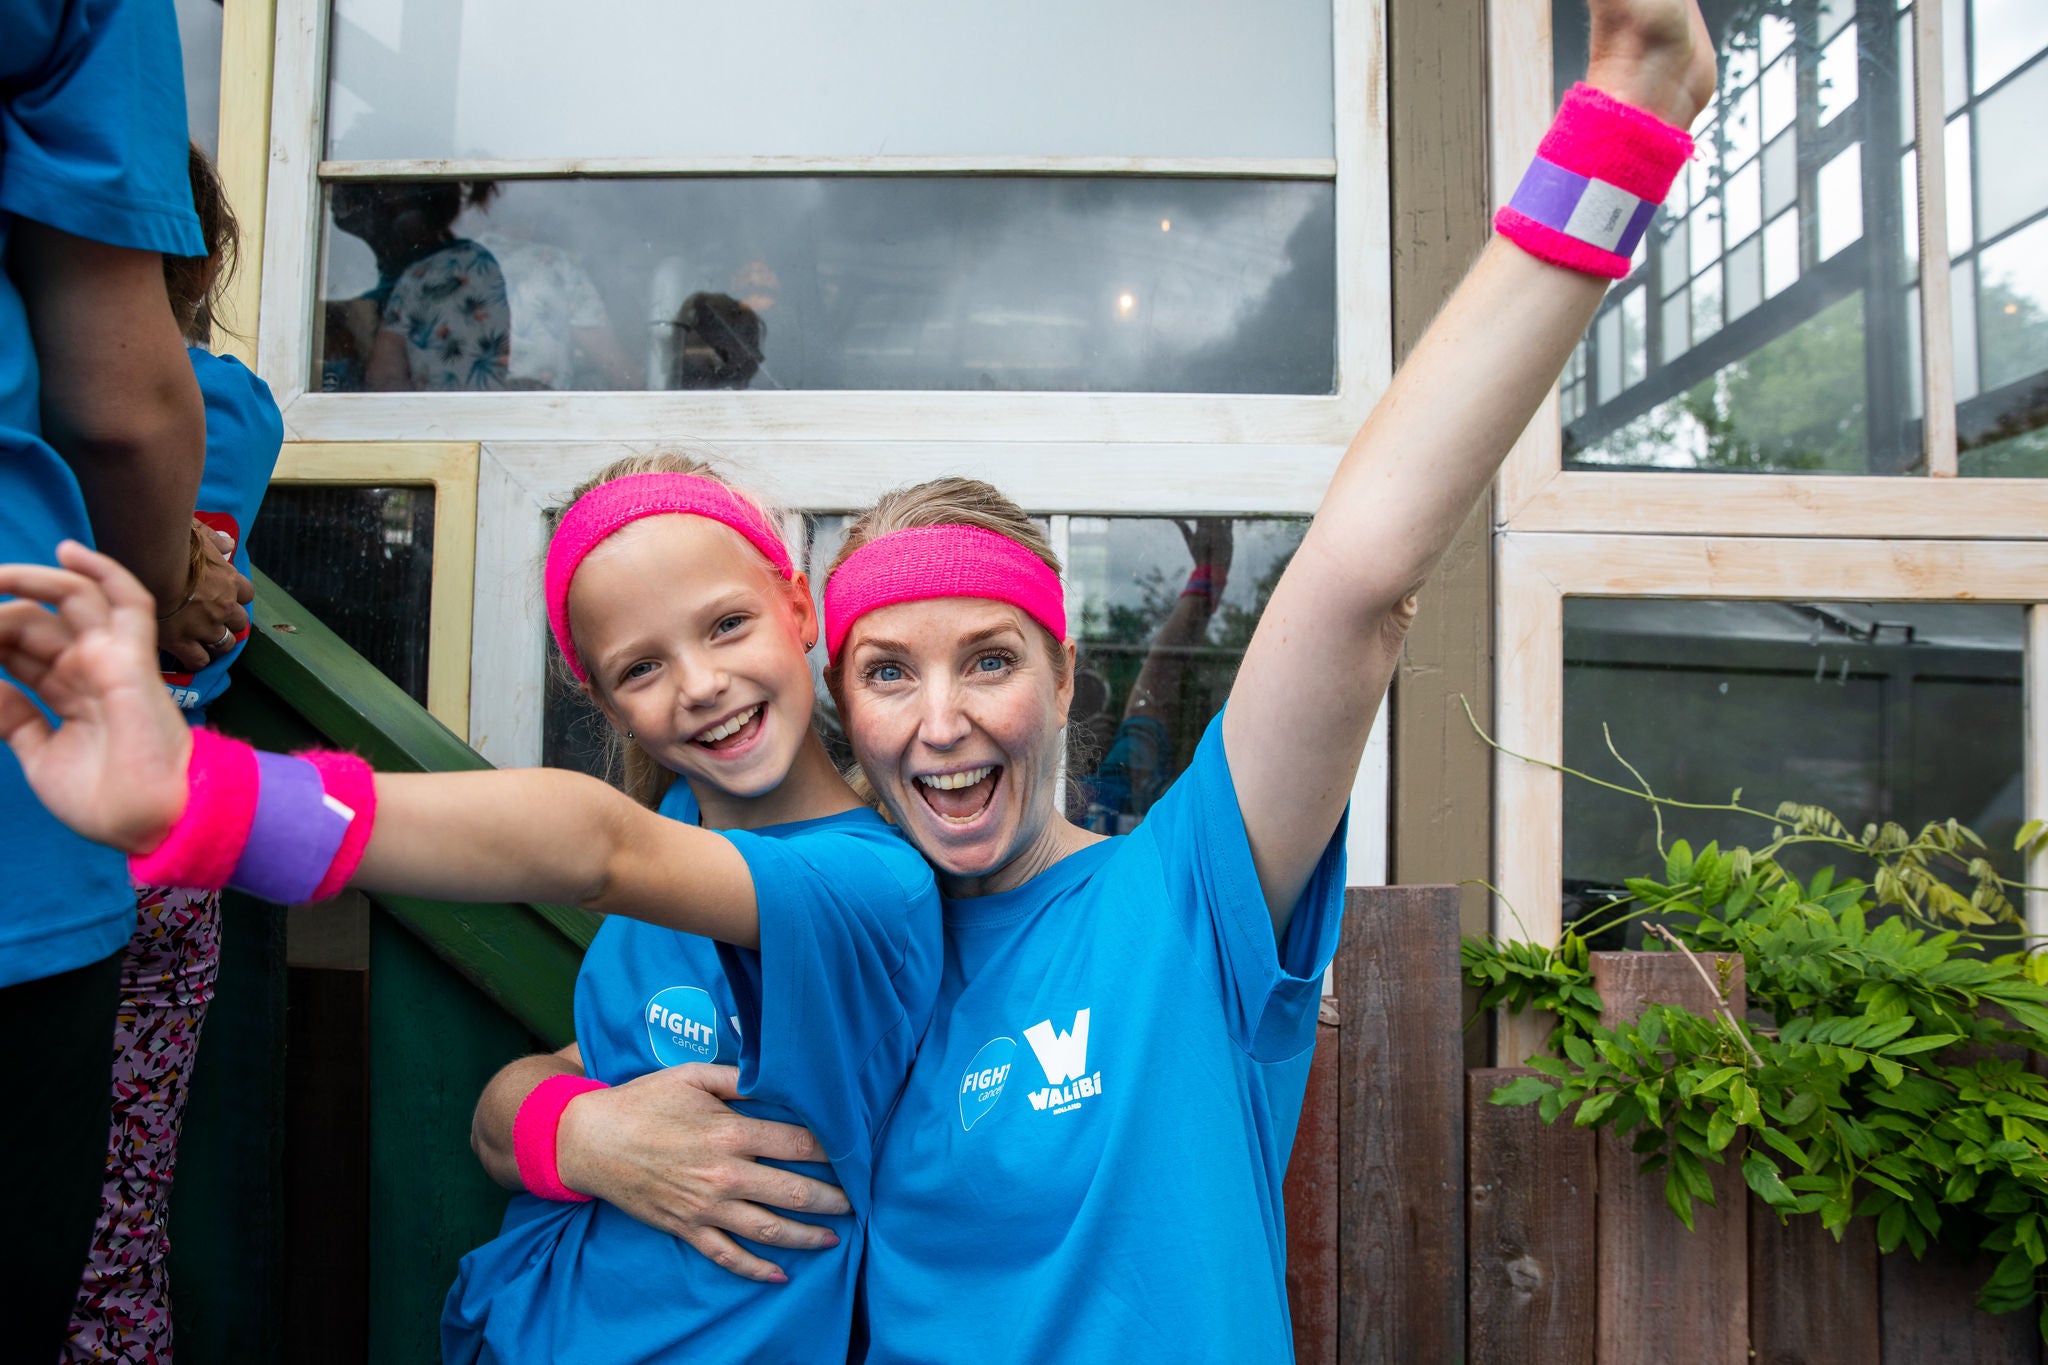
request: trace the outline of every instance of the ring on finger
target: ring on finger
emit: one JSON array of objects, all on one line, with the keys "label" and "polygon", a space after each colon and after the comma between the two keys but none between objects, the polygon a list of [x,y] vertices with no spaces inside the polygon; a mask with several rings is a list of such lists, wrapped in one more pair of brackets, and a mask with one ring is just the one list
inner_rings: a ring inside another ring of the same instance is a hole
[{"label": "ring on finger", "polygon": [[208,648],[219,651],[228,649],[233,644],[234,633],[232,629],[224,626],[222,634],[219,638],[211,643]]}]

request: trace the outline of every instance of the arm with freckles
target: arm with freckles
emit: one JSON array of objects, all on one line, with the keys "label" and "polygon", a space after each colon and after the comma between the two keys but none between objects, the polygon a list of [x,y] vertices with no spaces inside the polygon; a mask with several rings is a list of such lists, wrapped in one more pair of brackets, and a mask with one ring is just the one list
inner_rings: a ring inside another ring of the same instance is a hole
[{"label": "arm with freckles", "polygon": [[[564,771],[536,769],[442,774],[379,774],[375,826],[351,883],[361,888],[461,901],[522,900],[571,903],[749,947],[759,946],[759,918],[751,872],[733,844],[714,833],[666,819],[595,779]],[[52,813],[81,834],[134,854],[156,848],[185,809],[191,734],[156,673],[154,602],[136,579],[111,558],[68,542],[57,551],[62,568],[0,564],[0,618],[0,667],[38,694],[64,723],[53,728],[19,688],[0,682],[0,728],[35,792]]]},{"label": "arm with freckles", "polygon": [[[1465,517],[1550,389],[1605,293],[1606,280],[1551,265],[1496,237],[1489,244],[1354,437],[1295,557],[1273,592],[1233,685],[1223,737],[1262,890],[1279,933],[1315,869],[1349,795],[1375,713],[1392,677],[1419,591]],[[1688,126],[1714,90],[1715,57],[1695,0],[1591,0],[1593,40],[1587,82],[1680,128]]]}]

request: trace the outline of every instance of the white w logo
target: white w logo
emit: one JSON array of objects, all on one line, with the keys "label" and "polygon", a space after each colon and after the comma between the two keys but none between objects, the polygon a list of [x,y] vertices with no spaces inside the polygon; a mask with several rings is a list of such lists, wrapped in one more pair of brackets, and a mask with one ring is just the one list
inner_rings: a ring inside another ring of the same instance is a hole
[{"label": "white w logo", "polygon": [[1087,1053],[1090,1009],[1084,1008],[1077,1012],[1071,1033],[1055,1033],[1050,1020],[1044,1021],[1025,1030],[1026,1039],[1030,1043],[1049,1082],[1056,1086],[1087,1075]]}]

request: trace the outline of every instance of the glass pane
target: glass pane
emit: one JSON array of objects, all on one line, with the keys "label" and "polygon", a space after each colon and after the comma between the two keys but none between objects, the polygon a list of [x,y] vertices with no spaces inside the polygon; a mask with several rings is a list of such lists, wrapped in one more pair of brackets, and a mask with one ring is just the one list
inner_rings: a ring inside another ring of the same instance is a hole
[{"label": "glass pane", "polygon": [[902,0],[884,7],[805,0],[769,5],[681,5],[668,0],[614,0],[596,12],[543,0],[335,0],[330,53],[328,157],[345,159],[935,155],[1053,155],[1331,157],[1334,153],[1331,0],[1172,4],[1159,0],[1055,0],[1027,6],[960,5],[949,0]]},{"label": "glass pane", "polygon": [[[1974,68],[1972,92],[1981,95],[2048,45],[2048,7],[2039,0],[1970,0],[1973,40],[1971,55]],[[1951,6],[1960,11],[1961,4]]]},{"label": "glass pane", "polygon": [[[1103,834],[1132,829],[1187,762],[1209,721],[1221,709],[1265,602],[1307,528],[1306,520],[1075,518],[1069,519],[1068,612],[1078,648],[1076,690],[1068,733],[1069,815]],[[1204,593],[1189,582],[1197,564],[1226,571],[1220,594]]]},{"label": "glass pane", "polygon": [[[1607,748],[1607,740],[1663,797],[1719,804],[1740,788],[1743,806],[1769,813],[1784,800],[1825,806],[1857,832],[1868,822],[1894,820],[1912,829],[1929,820],[1956,818],[1986,840],[1992,862],[2008,877],[2023,872],[2011,844],[2023,814],[2022,607],[1951,603],[1832,603],[1567,599],[1564,608],[1564,760],[1567,766],[1628,786],[1635,783]],[[1567,919],[1598,905],[1628,876],[1661,876],[1652,810],[1639,799],[1564,779],[1564,870]],[[1665,837],[1757,847],[1771,838],[1771,821],[1721,812],[1666,810]],[[1812,869],[1835,859],[1814,855]]]},{"label": "glass pane", "polygon": [[[1981,95],[1952,124],[1949,197],[1952,228],[1961,207],[1966,233],[1953,243],[1959,471],[1966,476],[2037,477],[2048,473],[2048,237],[2048,162],[2040,153],[2040,130],[2048,120],[2048,13],[2033,3],[1977,0],[1970,7],[1970,92]],[[1953,133],[1965,128],[1960,148]]]},{"label": "glass pane", "polygon": [[1334,186],[1322,181],[1072,177],[750,177],[511,181],[494,187],[438,182],[345,182],[330,186],[315,384],[329,392],[377,388],[746,388],[1328,393],[1335,390]]},{"label": "glass pane", "polygon": [[181,51],[189,136],[211,157],[218,157],[219,116],[223,15],[221,0],[174,0]]},{"label": "glass pane", "polygon": [[274,483],[249,534],[253,561],[291,596],[420,703],[425,704],[430,633],[435,496],[432,487],[336,487]]},{"label": "glass pane", "polygon": [[[1710,6],[1710,26],[1725,59],[1714,103],[1699,121],[1701,152],[1652,225],[1652,248],[1631,274],[1659,304],[1641,381],[1612,394],[1601,388],[1565,420],[1565,459],[1574,466],[1900,474],[1920,471],[1920,423],[1914,410],[1909,312],[1917,196],[1906,155],[1911,127],[1910,85],[1893,74],[1910,65],[1910,10],[1861,11],[1847,0],[1787,0],[1767,6]],[[1559,73],[1579,71],[1587,40],[1585,10],[1573,0],[1552,0],[1553,57]],[[1602,304],[1603,314],[1623,305],[1619,290]]]}]

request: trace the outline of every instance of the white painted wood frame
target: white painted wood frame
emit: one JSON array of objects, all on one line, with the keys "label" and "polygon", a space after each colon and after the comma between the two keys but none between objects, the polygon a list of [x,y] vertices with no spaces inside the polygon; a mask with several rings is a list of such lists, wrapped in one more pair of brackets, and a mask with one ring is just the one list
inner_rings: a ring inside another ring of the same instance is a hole
[{"label": "white painted wood frame", "polygon": [[[1382,0],[1333,0],[1335,158],[1270,161],[1100,158],[805,158],[801,170],[835,174],[1252,175],[1285,179],[1335,179],[1338,391],[1331,395],[1265,395],[921,392],[683,392],[436,394],[325,394],[310,391],[315,290],[320,274],[319,204],[329,0],[279,0],[259,370],[281,402],[289,440],[648,441],[686,432],[713,441],[1051,442],[1035,459],[1074,459],[1075,472],[1099,454],[1058,450],[1087,443],[1168,442],[1214,447],[1345,444],[1388,381],[1391,357],[1384,13]],[[783,157],[752,160],[489,163],[490,174],[706,175],[791,170]],[[425,175],[457,163],[350,161],[328,166],[346,177]]]},{"label": "white painted wood frame", "polygon": [[[1563,777],[1540,763],[1562,763],[1564,691],[1562,613],[1566,596],[1821,601],[1957,600],[2027,604],[2048,598],[2048,543],[1879,539],[1794,540],[1753,537],[1531,534],[1510,532],[1500,540],[1499,669],[1495,737],[1505,751],[1495,756],[1497,883],[1506,907],[1497,916],[1498,927],[1548,943],[1561,931]],[[2030,616],[2028,661],[2030,802],[2048,796],[2038,760],[2044,736],[2042,657],[2048,645],[2041,607]]]},{"label": "white painted wood frame", "polygon": [[[633,448],[618,445],[549,443],[485,443],[478,454],[477,540],[469,721],[469,743],[499,766],[531,766],[541,762],[545,664],[549,644],[540,586],[549,529],[547,515],[577,483]],[[930,449],[902,451],[902,463],[856,460],[837,467],[835,480],[806,488],[780,442],[722,446],[714,453],[733,477],[772,501],[818,513],[858,509],[886,487],[949,471],[996,481],[1029,510],[1051,516],[1051,543],[1064,555],[1070,515],[1307,515],[1313,511],[1328,475],[1326,452],[1276,452],[1273,464],[1293,477],[1250,481],[1240,489],[1219,485],[1181,496],[1179,507],[1162,511],[1160,489],[1173,487],[1181,456],[1173,449],[1141,448],[1132,464],[1103,469],[1088,482],[1065,478],[1026,451],[1005,447],[974,447],[964,452]],[[1357,886],[1383,883],[1387,863],[1388,731],[1384,708],[1354,784],[1347,850],[1350,882]],[[786,531],[793,544],[800,526]]]},{"label": "white painted wood frame", "polygon": [[[1921,292],[1921,377],[1925,406],[1923,457],[1934,482],[1917,476],[1739,475],[1650,471],[1563,470],[1561,429],[1555,391],[1514,446],[1498,482],[1497,521],[1506,530],[1742,535],[1961,537],[2021,540],[2048,537],[2048,479],[1957,479],[1949,257],[1946,243],[1942,97],[1942,9],[1961,0],[1917,0],[1914,20]],[[1490,175],[1495,204],[1510,196],[1552,117],[1550,0],[1490,0],[1489,20],[1491,132]]]}]

